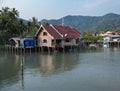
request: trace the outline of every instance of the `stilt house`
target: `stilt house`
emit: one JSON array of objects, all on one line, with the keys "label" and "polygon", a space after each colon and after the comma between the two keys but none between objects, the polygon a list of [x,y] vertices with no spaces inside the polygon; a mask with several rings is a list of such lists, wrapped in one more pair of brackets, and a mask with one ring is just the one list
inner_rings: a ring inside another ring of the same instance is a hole
[{"label": "stilt house", "polygon": [[38,46],[43,47],[59,47],[64,48],[66,46],[77,46],[79,42],[79,40],[81,36],[81,34],[77,29],[69,27],[70,26],[65,26],[53,25],[49,25],[45,26],[41,25],[38,31],[35,36],[36,36],[36,42]]}]

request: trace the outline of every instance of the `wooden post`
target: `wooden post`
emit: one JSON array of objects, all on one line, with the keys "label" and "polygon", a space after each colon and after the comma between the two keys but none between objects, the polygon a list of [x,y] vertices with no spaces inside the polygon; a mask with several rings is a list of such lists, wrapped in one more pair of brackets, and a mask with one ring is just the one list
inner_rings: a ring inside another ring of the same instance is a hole
[{"label": "wooden post", "polygon": [[20,66],[21,64],[21,80],[22,78],[21,83],[23,90],[24,88],[24,56],[22,55],[21,59],[22,57],[21,62]]},{"label": "wooden post", "polygon": [[14,52],[16,55],[16,47],[14,47]]},{"label": "wooden post", "polygon": [[21,52],[20,52],[22,55],[22,46],[20,49]]},{"label": "wooden post", "polygon": [[47,49],[48,53],[50,53],[50,50],[48,46]]},{"label": "wooden post", "polygon": [[41,47],[38,47],[39,53],[41,51]]},{"label": "wooden post", "polygon": [[13,46],[12,48],[12,53],[14,53]]},{"label": "wooden post", "polygon": [[31,46],[30,48],[30,55],[31,53]]},{"label": "wooden post", "polygon": [[118,42],[118,48],[119,46],[119,40]]},{"label": "wooden post", "polygon": [[120,46],[120,40],[119,42],[119,48]]},{"label": "wooden post", "polygon": [[63,52],[65,52],[65,46],[63,46]]},{"label": "wooden post", "polygon": [[24,54],[25,53],[25,49],[27,48],[22,49],[24,50]]},{"label": "wooden post", "polygon": [[41,45],[41,52],[43,52],[43,47]]},{"label": "wooden post", "polygon": [[36,46],[34,48],[36,54],[37,50],[37,47]]},{"label": "wooden post", "polygon": [[18,47],[16,47],[16,52],[18,55]]},{"label": "wooden post", "polygon": [[52,48],[52,52],[55,52],[55,48],[53,46]]}]

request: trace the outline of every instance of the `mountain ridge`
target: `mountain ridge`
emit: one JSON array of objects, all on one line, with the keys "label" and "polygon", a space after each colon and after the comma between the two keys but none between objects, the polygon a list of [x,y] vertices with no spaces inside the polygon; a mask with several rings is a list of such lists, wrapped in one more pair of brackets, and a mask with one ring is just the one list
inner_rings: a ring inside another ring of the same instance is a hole
[{"label": "mountain ridge", "polygon": [[43,23],[46,22],[50,24],[57,25],[62,25],[62,21],[64,21],[63,25],[64,24],[66,26],[70,26],[75,28],[81,31],[86,31],[84,32],[89,31],[101,31],[110,30],[114,30],[120,27],[120,14],[111,13],[107,13],[109,14],[106,14],[102,16],[89,16],[75,15],[71,15],[65,16],[61,18],[57,19],[52,19],[50,20],[44,19],[39,22]]}]

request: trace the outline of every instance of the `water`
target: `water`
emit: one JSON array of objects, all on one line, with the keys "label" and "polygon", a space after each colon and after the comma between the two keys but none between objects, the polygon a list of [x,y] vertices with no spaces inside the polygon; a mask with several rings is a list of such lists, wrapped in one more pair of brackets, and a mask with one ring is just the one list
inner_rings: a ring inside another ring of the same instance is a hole
[{"label": "water", "polygon": [[[79,52],[67,53],[56,53],[52,54],[44,53],[34,53],[30,54],[30,53],[23,55],[14,54],[6,52],[0,52],[0,91],[120,91],[120,49],[116,48],[111,49],[109,48],[104,48],[106,49],[92,50],[87,50]],[[24,66],[22,66],[22,61],[23,63]]]}]

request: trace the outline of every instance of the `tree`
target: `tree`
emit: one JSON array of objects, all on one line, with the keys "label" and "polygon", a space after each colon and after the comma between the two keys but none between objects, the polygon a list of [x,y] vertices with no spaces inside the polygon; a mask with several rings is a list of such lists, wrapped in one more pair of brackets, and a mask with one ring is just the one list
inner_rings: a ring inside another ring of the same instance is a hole
[{"label": "tree", "polygon": [[2,12],[6,13],[10,10],[9,9],[8,7],[2,7]]},{"label": "tree", "polygon": [[83,38],[85,41],[96,42],[101,41],[103,39],[102,36],[93,36],[92,34],[88,33],[83,33]]},{"label": "tree", "polygon": [[43,24],[41,25],[45,26],[49,26],[49,23],[47,22],[43,22]]},{"label": "tree", "polygon": [[17,10],[14,8],[12,8],[12,13],[17,17],[19,17],[19,13],[18,10]]},{"label": "tree", "polygon": [[16,37],[21,35],[21,33],[22,35],[25,30],[26,32],[26,29],[25,24],[22,23],[24,22],[19,19],[19,12],[14,8],[10,9],[7,7],[3,8],[5,7],[3,7],[0,14],[0,34],[1,32],[0,37],[1,35],[2,39],[6,40],[5,41],[12,37]]},{"label": "tree", "polygon": [[32,36],[30,35],[34,35],[37,31],[39,27],[38,21],[37,18],[33,17],[31,17],[33,18],[29,20],[27,24],[27,31],[28,29],[27,35]]},{"label": "tree", "polygon": [[120,33],[120,27],[115,30],[115,31],[119,33]]},{"label": "tree", "polygon": [[19,18],[19,14],[18,10],[17,10],[14,8],[11,9],[7,7],[3,7],[1,11],[0,12],[0,41],[2,40],[7,41],[9,38],[14,37],[21,37],[29,35],[27,36],[33,36],[36,32],[38,30],[39,26],[37,18],[33,17],[31,18],[33,19],[29,19],[31,20],[26,23],[28,24],[24,23],[24,22],[23,20]]}]

